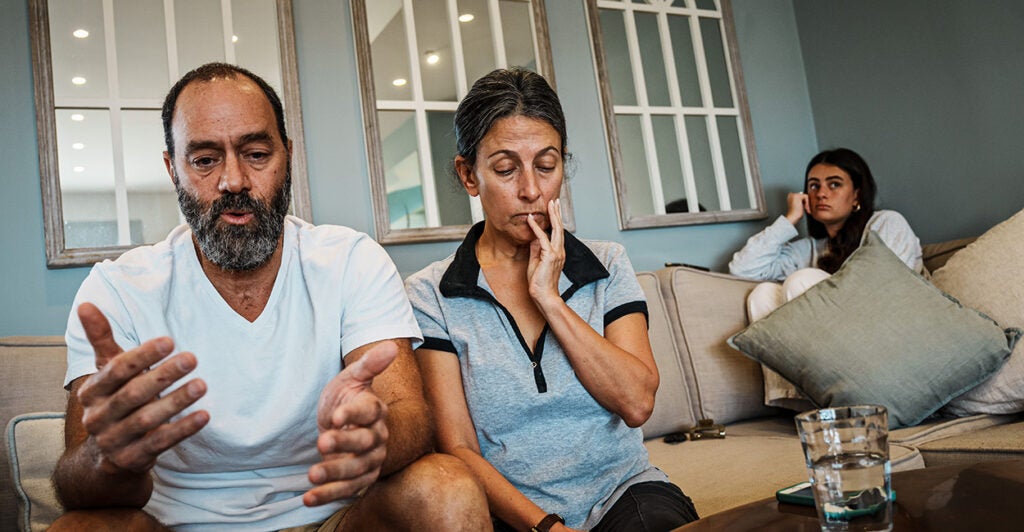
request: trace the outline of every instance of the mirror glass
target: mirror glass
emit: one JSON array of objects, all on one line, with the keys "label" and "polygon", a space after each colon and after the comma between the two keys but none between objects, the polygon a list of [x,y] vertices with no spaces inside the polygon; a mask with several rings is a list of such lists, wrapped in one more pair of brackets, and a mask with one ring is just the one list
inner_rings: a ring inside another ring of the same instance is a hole
[{"label": "mirror glass", "polygon": [[[452,174],[452,161],[456,152],[453,125],[454,111],[474,81],[496,68],[519,66],[540,72],[554,87],[543,6],[541,0],[354,0],[352,4],[358,54],[363,111],[373,195],[377,240],[387,243],[395,243],[462,239],[469,226],[483,217],[478,201],[469,197]],[[568,187],[564,185],[562,193],[568,228],[572,226]]]},{"label": "mirror glass", "polygon": [[728,0],[637,0],[617,2],[586,0],[611,155],[621,229],[720,222],[760,218],[766,215],[749,117]]},{"label": "mirror glass", "polygon": [[142,0],[105,2],[101,0],[30,0],[33,53],[48,267],[61,267],[87,264],[114,257],[133,246],[160,241],[182,221],[175,191],[160,156],[165,149],[160,112],[164,97],[174,80],[198,65],[215,60],[241,65],[264,78],[282,96],[288,131],[292,141],[293,213],[310,218],[291,19],[291,2],[287,0]]}]

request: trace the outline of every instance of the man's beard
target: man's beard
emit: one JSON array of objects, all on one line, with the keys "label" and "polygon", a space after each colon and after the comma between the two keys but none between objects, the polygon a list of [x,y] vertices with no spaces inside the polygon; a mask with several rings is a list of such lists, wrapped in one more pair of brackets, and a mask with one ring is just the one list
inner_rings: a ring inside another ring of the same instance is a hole
[{"label": "man's beard", "polygon": [[[256,269],[266,263],[276,250],[283,228],[283,222],[290,204],[291,177],[289,168],[283,185],[270,201],[269,205],[253,197],[246,191],[239,193],[225,193],[205,207],[197,197],[191,194],[180,185],[176,186],[180,208],[203,254],[214,264],[225,270],[247,271]],[[220,214],[233,211],[253,213],[255,224],[242,226],[221,223]]]}]

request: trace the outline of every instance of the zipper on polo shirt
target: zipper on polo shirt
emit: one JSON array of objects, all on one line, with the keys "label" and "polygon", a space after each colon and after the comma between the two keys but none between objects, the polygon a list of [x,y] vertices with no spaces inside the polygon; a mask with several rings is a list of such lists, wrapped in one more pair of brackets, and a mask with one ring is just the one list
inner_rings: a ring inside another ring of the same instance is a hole
[{"label": "zipper on polo shirt", "polygon": [[[502,310],[511,325],[522,348],[531,362],[538,393],[547,393],[546,379],[542,370],[541,361],[546,337],[550,329],[549,324],[545,323],[539,336],[535,347],[532,351],[527,344],[517,323],[509,310],[502,305],[491,293],[479,287],[475,287],[476,296],[489,301]],[[563,301],[567,301],[580,287],[574,283],[561,296]]]}]

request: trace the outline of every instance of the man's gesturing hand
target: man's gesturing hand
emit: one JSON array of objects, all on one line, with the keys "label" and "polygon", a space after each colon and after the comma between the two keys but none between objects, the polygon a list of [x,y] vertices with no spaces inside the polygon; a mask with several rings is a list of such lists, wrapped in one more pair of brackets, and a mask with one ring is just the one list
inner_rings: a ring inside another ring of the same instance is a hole
[{"label": "man's gesturing hand", "polygon": [[316,446],[323,457],[323,462],[310,467],[308,479],[317,486],[306,493],[303,500],[307,506],[315,506],[339,499],[353,497],[361,490],[371,485],[378,477],[387,452],[388,431],[386,425],[387,407],[372,390],[373,379],[384,371],[398,355],[398,348],[393,342],[383,342],[370,349],[330,381],[321,394],[317,413],[319,436]]},{"label": "man's gesturing hand", "polygon": [[92,375],[78,388],[77,397],[83,409],[82,423],[98,454],[99,466],[108,473],[127,471],[142,473],[151,469],[158,455],[200,430],[210,420],[207,411],[197,411],[173,422],[168,421],[205,394],[207,385],[197,378],[161,398],[160,393],[193,370],[197,360],[192,353],[179,353],[153,369],[148,369],[171,354],[174,344],[170,338],[163,337],[150,340],[125,353],[115,341],[109,323],[100,310],[90,303],[83,303],[77,311],[87,337],[94,349],[98,372]]}]

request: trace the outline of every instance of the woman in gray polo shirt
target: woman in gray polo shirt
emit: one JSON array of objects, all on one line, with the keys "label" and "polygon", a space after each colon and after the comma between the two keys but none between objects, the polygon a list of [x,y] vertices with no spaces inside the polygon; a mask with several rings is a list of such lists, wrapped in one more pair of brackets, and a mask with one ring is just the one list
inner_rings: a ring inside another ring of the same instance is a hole
[{"label": "woman in gray polo shirt", "polygon": [[496,70],[476,82],[454,115],[458,152],[453,166],[463,187],[481,202],[486,220],[474,226],[454,254],[409,277],[406,286],[425,340],[417,351],[427,394],[437,420],[439,449],[465,460],[484,484],[498,530],[669,530],[697,518],[691,501],[649,462],[639,426],[650,416],[659,379],[646,331],[646,303],[623,247],[616,243],[578,240],[563,229],[559,197],[567,153],[564,117],[557,96],[542,77],[528,70]]}]

